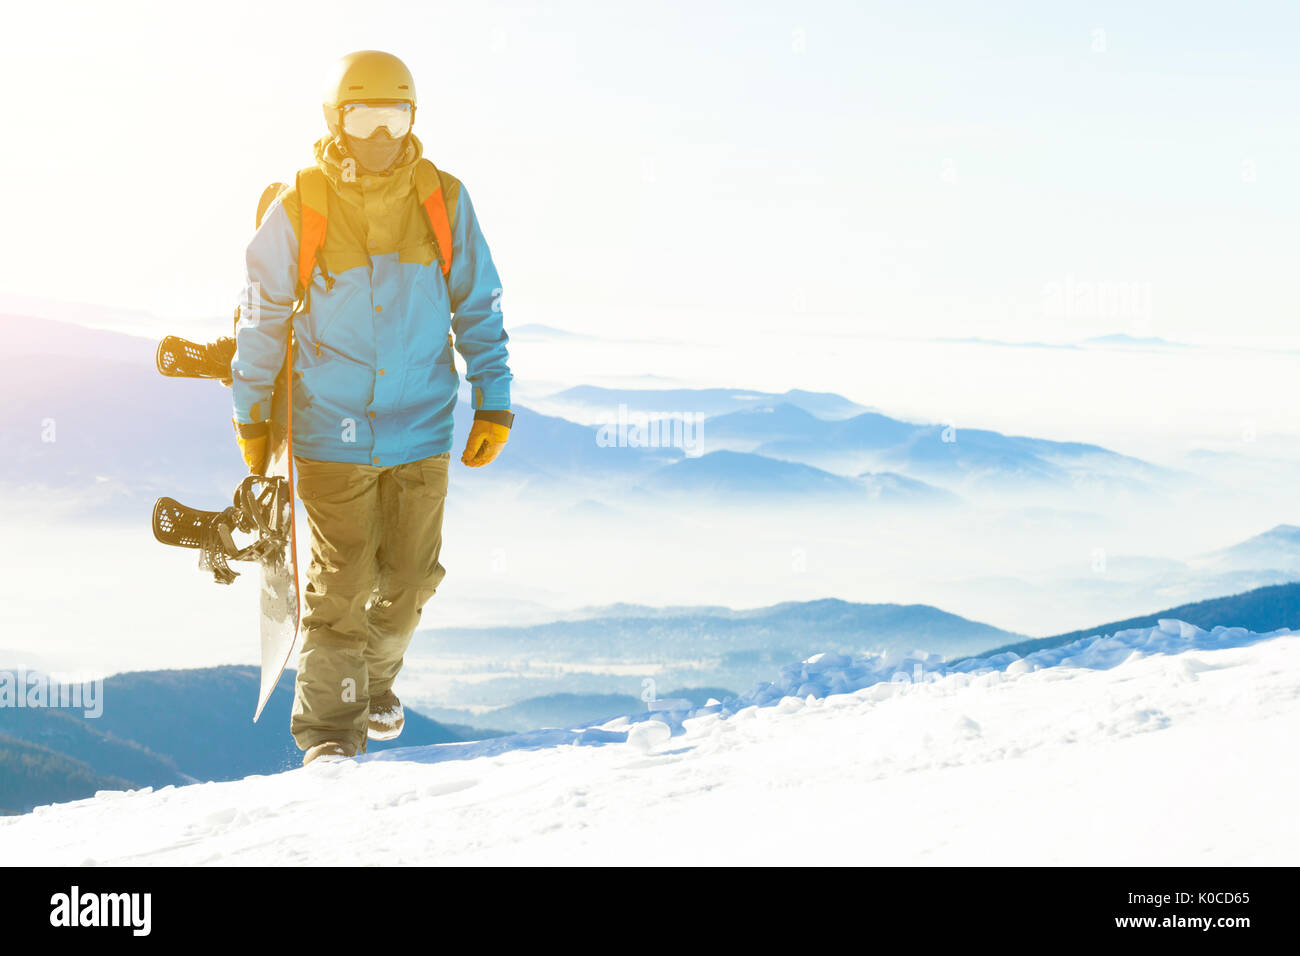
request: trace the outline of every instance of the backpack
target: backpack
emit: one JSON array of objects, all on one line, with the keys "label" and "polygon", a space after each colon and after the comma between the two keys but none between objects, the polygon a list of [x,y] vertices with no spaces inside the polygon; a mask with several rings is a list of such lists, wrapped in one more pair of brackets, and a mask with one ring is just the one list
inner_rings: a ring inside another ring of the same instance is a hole
[{"label": "backpack", "polygon": [[[324,245],[328,224],[328,180],[323,170],[316,166],[301,169],[296,176],[296,187],[301,203],[297,289],[297,295],[304,311],[307,307],[311,278],[315,267],[320,264],[328,289],[332,284],[332,279],[319,256]],[[458,195],[443,189],[443,176],[430,160],[421,158],[415,170],[415,183],[417,198],[424,210],[430,224],[435,252],[445,279],[449,277],[453,247],[451,224],[455,217]],[[256,223],[259,228],[269,206],[289,187],[282,183],[273,183],[265,189],[259,201]]]},{"label": "backpack", "polygon": [[[327,290],[333,286],[333,279],[321,257],[328,225],[328,200],[329,184],[325,172],[315,165],[298,171],[295,181],[301,207],[295,313],[309,309],[311,278],[316,265],[320,265]],[[422,158],[416,166],[414,177],[417,197],[429,221],[434,248],[445,282],[449,280],[453,247],[451,224],[455,217],[460,190],[444,189],[444,176],[430,160]],[[255,225],[259,228],[268,209],[289,187],[277,181],[266,187],[259,200]],[[240,316],[236,309],[236,324]]]}]

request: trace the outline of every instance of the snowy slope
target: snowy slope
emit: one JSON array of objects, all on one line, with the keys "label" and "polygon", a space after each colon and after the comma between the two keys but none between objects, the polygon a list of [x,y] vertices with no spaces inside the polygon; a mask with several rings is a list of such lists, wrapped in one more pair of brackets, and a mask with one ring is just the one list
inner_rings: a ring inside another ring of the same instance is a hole
[{"label": "snowy slope", "polygon": [[1300,632],[1205,631],[1172,620],[1158,627],[1090,638],[1019,659],[1012,655],[968,661],[945,673],[936,659],[819,657],[784,669],[778,681],[716,707],[654,719],[645,714],[580,731],[543,731],[490,741],[408,749],[234,782],[99,796],[0,821],[0,858],[11,864],[608,863],[851,863],[1294,864],[1300,857],[1300,833],[1291,822],[1300,787],[1295,742],[1300,736]]}]

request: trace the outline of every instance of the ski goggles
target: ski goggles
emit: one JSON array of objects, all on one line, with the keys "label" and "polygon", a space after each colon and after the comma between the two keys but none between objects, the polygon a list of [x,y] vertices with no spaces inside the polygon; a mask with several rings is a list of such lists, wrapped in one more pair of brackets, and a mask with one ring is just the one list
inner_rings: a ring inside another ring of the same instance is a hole
[{"label": "ski goggles", "polygon": [[349,103],[342,106],[342,128],[348,135],[358,139],[367,139],[382,127],[387,129],[390,136],[400,139],[410,131],[412,122],[412,109],[409,103],[381,104]]}]

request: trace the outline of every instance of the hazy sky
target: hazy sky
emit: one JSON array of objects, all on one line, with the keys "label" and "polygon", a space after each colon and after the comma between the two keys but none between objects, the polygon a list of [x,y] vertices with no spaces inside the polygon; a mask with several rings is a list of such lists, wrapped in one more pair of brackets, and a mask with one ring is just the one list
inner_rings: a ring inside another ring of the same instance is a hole
[{"label": "hazy sky", "polygon": [[180,317],[226,315],[234,303],[256,199],[265,183],[293,175],[322,131],[320,80],[338,54],[371,46],[397,52],[413,69],[421,96],[416,128],[430,157],[466,182],[505,281],[507,318],[632,333],[649,308],[679,309],[741,338],[749,322],[871,334],[1069,340],[1115,331],[1203,342],[1227,337],[1285,346],[1295,340],[1298,207],[1296,4],[1278,3],[654,3],[313,3],[32,3],[7,7],[0,56],[8,99],[0,172],[6,184],[0,293],[84,302]]}]

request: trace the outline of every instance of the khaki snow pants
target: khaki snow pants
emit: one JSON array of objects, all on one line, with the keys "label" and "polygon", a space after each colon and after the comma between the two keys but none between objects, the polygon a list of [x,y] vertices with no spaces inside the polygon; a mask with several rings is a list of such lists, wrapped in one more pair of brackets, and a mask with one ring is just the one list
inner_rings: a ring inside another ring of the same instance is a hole
[{"label": "khaki snow pants", "polygon": [[351,742],[360,754],[366,747],[369,700],[391,689],[424,606],[446,574],[439,557],[450,454],[446,453],[407,464],[386,467],[295,458],[297,491],[306,511],[311,537],[311,562],[304,591],[301,645],[290,729],[298,747],[304,750],[324,741]]}]

